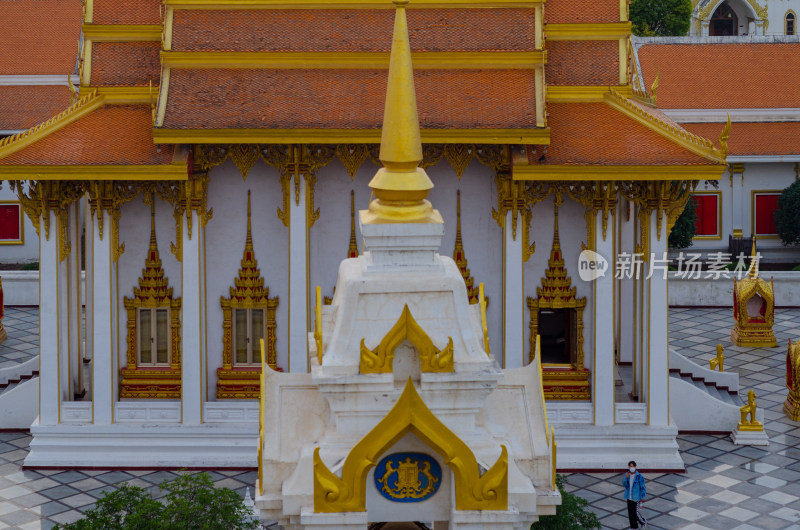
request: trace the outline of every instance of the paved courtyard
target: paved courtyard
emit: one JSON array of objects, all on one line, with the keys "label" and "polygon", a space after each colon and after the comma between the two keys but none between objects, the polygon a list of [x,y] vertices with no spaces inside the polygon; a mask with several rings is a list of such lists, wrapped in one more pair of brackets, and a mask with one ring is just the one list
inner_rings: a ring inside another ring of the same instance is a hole
[{"label": "paved courtyard", "polygon": [[[645,503],[645,513],[650,521],[649,529],[667,528],[744,530],[742,529],[800,529],[800,423],[787,420],[781,409],[786,393],[784,382],[785,345],[788,338],[800,340],[800,310],[777,311],[775,330],[780,346],[772,349],[731,347],[729,333],[732,320],[730,310],[670,309],[670,338],[672,346],[705,365],[719,342],[726,346],[725,370],[739,371],[742,393],[754,388],[760,406],[764,408],[770,445],[766,448],[735,447],[727,437],[692,435],[678,437],[682,456],[687,466],[686,474],[646,474],[648,499]],[[76,520],[105,492],[126,481],[158,491],[157,484],[177,474],[167,471],[60,471],[56,470],[20,471],[31,437],[23,433],[0,433],[0,528],[38,529]],[[589,500],[591,509],[600,517],[604,528],[617,529],[628,528],[619,474],[570,474],[568,489]],[[29,358],[36,346],[37,309],[7,308],[8,341],[0,346],[0,367]],[[232,488],[244,495],[245,487],[255,484],[256,471],[216,471],[211,474],[217,485]]]}]

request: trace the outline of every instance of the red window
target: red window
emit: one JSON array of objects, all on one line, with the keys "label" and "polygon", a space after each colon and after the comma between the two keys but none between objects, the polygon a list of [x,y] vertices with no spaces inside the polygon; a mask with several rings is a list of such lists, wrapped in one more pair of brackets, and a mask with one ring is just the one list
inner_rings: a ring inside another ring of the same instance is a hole
[{"label": "red window", "polygon": [[702,237],[719,236],[719,196],[716,194],[698,194],[693,196],[696,204],[696,237]]},{"label": "red window", "polygon": [[760,193],[755,195],[755,199],[754,203],[755,209],[754,215],[755,221],[755,235],[776,235],[777,231],[775,225],[774,213],[777,209],[777,203],[779,196],[777,193],[773,194]]},{"label": "red window", "polygon": [[20,204],[0,204],[0,241],[19,241],[22,239],[21,234],[21,225]]}]

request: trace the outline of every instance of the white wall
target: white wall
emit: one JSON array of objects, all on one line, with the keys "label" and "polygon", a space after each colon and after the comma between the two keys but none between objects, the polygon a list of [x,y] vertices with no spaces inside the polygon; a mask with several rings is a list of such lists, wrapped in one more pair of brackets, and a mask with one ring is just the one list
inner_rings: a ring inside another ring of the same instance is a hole
[{"label": "white wall", "polygon": [[[119,367],[125,367],[127,363],[127,312],[124,306],[124,297],[134,297],[133,288],[139,286],[138,282],[144,268],[150,241],[150,206],[143,203],[143,196],[139,195],[136,199],[122,206],[119,230],[120,244],[124,243],[125,249],[118,262],[118,295],[119,319],[117,323],[119,332]],[[158,251],[169,286],[173,288],[173,298],[181,297],[181,265],[170,251],[170,243],[176,240],[175,224],[172,212],[172,206],[156,196],[156,217],[155,222]],[[112,227],[104,225],[103,238],[110,237]],[[105,286],[96,286],[97,290]]]},{"label": "white wall", "polygon": [[[27,215],[23,214],[23,244],[16,244],[0,245],[0,263],[20,263],[35,262],[39,260],[39,246],[38,237],[35,228]],[[3,182],[0,188],[0,202],[12,201],[17,202],[18,200],[16,193],[10,190],[8,182]]]},{"label": "white wall", "polygon": [[[583,206],[566,197],[559,209],[559,237],[566,268],[578,298],[586,297],[587,304],[583,314],[584,330],[584,341],[583,346],[585,366],[591,370],[593,345],[592,328],[592,285],[580,279],[577,268],[579,256],[582,249],[581,243],[587,243],[587,233]],[[537,287],[541,287],[541,280],[547,268],[553,241],[554,220],[553,213],[553,197],[551,196],[534,207],[531,225],[531,242],[536,242],[536,251],[525,266],[525,296],[535,298]],[[530,356],[527,326],[526,328],[526,359]],[[530,314],[526,305],[524,323],[530,323]],[[609,221],[608,237],[612,237],[613,223]]]},{"label": "white wall", "polygon": [[288,258],[289,231],[277,217],[277,209],[282,206],[282,195],[278,171],[260,161],[251,169],[245,182],[232,162],[228,161],[210,172],[208,204],[215,211],[206,228],[206,272],[208,296],[207,318],[208,326],[208,384],[207,393],[209,401],[216,398],[216,369],[222,365],[222,310],[219,303],[220,297],[227,297],[240,268],[245,243],[247,190],[251,190],[252,219],[252,232],[255,255],[259,268],[272,297],[279,296],[279,303],[276,314],[277,328],[277,365],[286,369],[287,363],[289,282]]}]

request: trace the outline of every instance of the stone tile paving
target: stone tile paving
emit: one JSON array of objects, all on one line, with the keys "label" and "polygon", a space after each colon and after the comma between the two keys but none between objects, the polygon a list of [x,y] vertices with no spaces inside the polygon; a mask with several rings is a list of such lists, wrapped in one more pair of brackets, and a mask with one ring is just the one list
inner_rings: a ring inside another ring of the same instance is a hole
[{"label": "stone tile paving", "polygon": [[[781,409],[786,395],[784,363],[786,338],[800,339],[800,310],[779,310],[775,330],[780,346],[772,349],[732,347],[729,336],[732,319],[730,310],[672,308],[670,312],[670,341],[684,354],[703,364],[711,357],[718,342],[726,346],[726,369],[740,372],[741,393],[753,388],[758,395],[758,405],[764,407],[770,444],[767,448],[736,447],[724,436],[681,435],[678,441],[687,469],[686,474],[647,474],[648,497],[644,509],[650,521],[649,529],[800,529],[800,423],[788,421]],[[157,484],[177,475],[172,471],[20,470],[31,438],[25,433],[0,433],[0,528],[40,529],[76,520],[106,491],[127,481],[159,492]],[[604,528],[623,529],[628,526],[618,473],[569,474],[567,488],[590,501],[590,508],[599,515]],[[255,484],[255,472],[218,470],[211,474],[217,485],[229,487],[243,494],[245,487]],[[14,323],[24,326],[29,336],[36,333],[36,310],[8,308],[15,312]],[[0,362],[8,362],[3,356],[6,344],[0,346]],[[704,341],[687,341],[687,337],[701,337]]]},{"label": "stone tile paving", "polygon": [[[737,530],[752,529],[800,529],[800,423],[790,421],[781,410],[787,393],[785,386],[785,359],[787,339],[800,340],[800,310],[778,310],[774,329],[779,346],[775,348],[744,348],[732,346],[730,332],[733,322],[731,309],[670,308],[669,343],[683,354],[706,367],[719,342],[725,346],[725,370],[740,373],[740,395],[746,400],[747,389],[756,390],[758,406],[764,408],[767,433],[771,439],[768,447],[735,446],[727,436],[681,435],[678,441],[687,470],[686,474],[646,474],[648,497],[644,504],[644,512],[649,521],[648,530],[685,528],[694,530],[713,529]],[[600,518],[604,529],[628,529],[627,510],[623,500],[620,474],[569,474],[567,489],[588,500],[591,508]]]},{"label": "stone tile paving", "polygon": [[28,360],[38,354],[38,307],[6,307],[3,323],[7,333],[7,339],[0,346],[0,369],[10,367]]}]

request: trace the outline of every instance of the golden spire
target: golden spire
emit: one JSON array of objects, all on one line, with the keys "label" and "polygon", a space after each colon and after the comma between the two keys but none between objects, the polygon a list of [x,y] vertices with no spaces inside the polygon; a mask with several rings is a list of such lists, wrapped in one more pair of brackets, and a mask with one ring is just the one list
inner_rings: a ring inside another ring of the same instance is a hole
[{"label": "golden spire", "polygon": [[457,190],[457,220],[456,237],[453,255],[453,259],[460,271],[465,283],[470,304],[474,304],[479,302],[479,295],[478,288],[474,286],[475,281],[471,274],[463,245],[461,226],[461,215],[460,190]]},{"label": "golden spire", "polygon": [[752,236],[752,240],[751,261],[748,273],[748,277],[753,278],[757,278],[759,273],[758,268],[758,260],[756,246],[756,236]]},{"label": "golden spire", "polygon": [[158,252],[156,235],[155,226],[155,201],[154,194],[151,193],[150,201],[151,211],[151,224],[150,245],[149,249],[150,253],[155,252],[158,257]]},{"label": "golden spire", "polygon": [[247,199],[247,218],[246,241],[245,252],[250,251],[253,255],[253,244],[251,226],[251,192],[252,191],[248,190]]},{"label": "golden spire", "polygon": [[354,195],[354,190],[351,190],[351,216],[350,237],[347,258],[357,258],[359,254],[356,237],[355,226],[355,218]]},{"label": "golden spire", "polygon": [[369,207],[368,223],[420,222],[441,222],[441,218],[433,209],[426,197],[433,184],[423,169],[418,167],[423,158],[407,24],[405,8],[409,0],[394,0],[396,11],[387,87],[380,153],[379,157],[384,167],[380,169],[370,183],[376,197]]}]

